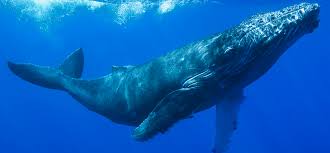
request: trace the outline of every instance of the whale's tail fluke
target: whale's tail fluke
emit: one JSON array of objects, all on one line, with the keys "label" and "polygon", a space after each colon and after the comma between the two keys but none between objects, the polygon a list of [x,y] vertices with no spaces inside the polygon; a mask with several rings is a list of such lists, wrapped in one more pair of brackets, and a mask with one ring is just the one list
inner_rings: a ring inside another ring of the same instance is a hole
[{"label": "whale's tail fluke", "polygon": [[68,56],[65,60],[60,66],[59,68],[63,74],[64,74],[73,78],[80,78],[82,74],[84,65],[84,57],[83,52],[81,48],[80,48]]},{"label": "whale's tail fluke", "polygon": [[65,90],[64,84],[65,78],[80,78],[82,74],[84,62],[84,58],[83,54],[82,49],[78,49],[67,57],[63,63],[58,67],[57,68],[53,68],[45,66],[40,66],[32,64],[17,64],[10,62],[8,62],[8,66],[11,71],[19,77],[27,81],[40,86],[48,88],[53,89]]}]

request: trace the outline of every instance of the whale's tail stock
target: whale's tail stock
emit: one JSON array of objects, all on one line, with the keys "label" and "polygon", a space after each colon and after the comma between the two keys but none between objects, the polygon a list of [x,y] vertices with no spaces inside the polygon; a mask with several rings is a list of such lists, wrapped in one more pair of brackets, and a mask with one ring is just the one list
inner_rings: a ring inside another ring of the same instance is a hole
[{"label": "whale's tail stock", "polygon": [[84,63],[84,58],[82,49],[78,49],[67,57],[63,63],[58,67],[52,68],[53,67],[35,65],[33,64],[17,64],[12,62],[8,62],[8,66],[11,71],[19,77],[31,83],[44,87],[52,89],[66,90],[64,86],[65,82],[69,78],[80,78],[82,74]]}]

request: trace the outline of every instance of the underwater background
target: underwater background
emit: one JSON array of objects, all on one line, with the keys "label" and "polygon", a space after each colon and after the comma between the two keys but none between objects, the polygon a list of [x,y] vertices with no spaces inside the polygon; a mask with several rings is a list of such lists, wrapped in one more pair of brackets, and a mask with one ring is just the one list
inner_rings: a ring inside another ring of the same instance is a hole
[{"label": "underwater background", "polygon": [[[273,11],[302,1],[296,0],[225,0],[200,2],[193,0],[165,2],[161,4],[147,3],[141,0],[123,4],[106,4],[84,0],[71,1],[65,0],[33,0],[0,0],[0,153],[171,153],[207,153],[212,151],[215,134],[215,108],[197,114],[191,119],[180,122],[166,133],[146,142],[136,142],[131,137],[132,127],[115,124],[104,117],[88,110],[64,92],[46,89],[26,82],[13,75],[7,68],[6,61],[29,62],[41,65],[57,65],[63,61],[66,56],[78,48],[84,48],[85,64],[83,78],[91,79],[110,73],[112,65],[135,65],[143,63],[193,41],[203,39],[210,35],[232,27],[248,17],[257,13]],[[246,98],[240,109],[238,127],[232,139],[228,153],[330,153],[330,21],[330,1],[324,0],[314,1],[321,5],[320,26],[316,31],[303,37],[287,51],[267,74],[244,90]]]}]

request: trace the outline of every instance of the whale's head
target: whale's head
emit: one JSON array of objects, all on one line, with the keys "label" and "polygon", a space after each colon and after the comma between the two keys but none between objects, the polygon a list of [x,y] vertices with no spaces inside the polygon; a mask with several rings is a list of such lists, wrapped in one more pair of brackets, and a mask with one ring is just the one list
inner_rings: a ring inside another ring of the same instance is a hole
[{"label": "whale's head", "polygon": [[263,51],[267,51],[267,47],[270,49],[269,52],[280,51],[280,50],[284,51],[290,46],[298,39],[304,35],[312,32],[317,28],[319,24],[319,19],[320,7],[318,4],[304,3],[300,4],[291,6],[278,11],[257,15],[251,18],[244,26],[246,31],[253,31],[247,36],[251,39],[255,41],[250,44],[254,44],[256,48],[262,46],[266,49]]},{"label": "whale's head", "polygon": [[273,12],[256,15],[243,22],[237,26],[224,32],[216,36],[216,43],[214,51],[216,61],[215,65],[219,65],[219,71],[221,71],[221,75],[230,76],[225,78],[231,78],[230,82],[244,82],[236,84],[242,84],[243,87],[249,84],[264,74],[294,42],[306,34],[314,31],[319,26],[319,19],[320,7],[318,4],[302,3],[301,4],[295,5]]},{"label": "whale's head", "polygon": [[262,15],[259,21],[263,20],[266,21],[263,25],[270,25],[269,30],[276,33],[280,33],[286,36],[291,37],[289,36],[294,37],[295,35],[299,35],[302,33],[304,34],[313,32],[314,29],[318,27],[319,21],[320,6],[318,4],[314,3],[315,4],[307,3],[301,3],[301,4],[288,7],[276,12],[269,13]]}]

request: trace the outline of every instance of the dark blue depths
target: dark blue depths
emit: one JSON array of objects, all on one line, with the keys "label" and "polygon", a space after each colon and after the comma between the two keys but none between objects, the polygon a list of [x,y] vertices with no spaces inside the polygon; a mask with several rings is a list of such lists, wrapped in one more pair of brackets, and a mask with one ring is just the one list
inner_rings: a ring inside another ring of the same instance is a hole
[{"label": "dark blue depths", "polygon": [[[192,41],[200,39],[221,31],[241,22],[245,18],[256,13],[279,9],[294,3],[271,1],[269,3],[256,0],[249,3],[236,0],[231,2],[211,3],[189,7],[181,7],[167,14],[159,15],[153,12],[148,13],[123,25],[118,25],[112,21],[113,16],[103,12],[91,12],[80,8],[74,15],[63,18],[61,22],[55,22],[48,27],[48,31],[40,30],[40,24],[31,19],[18,20],[19,13],[5,6],[0,6],[0,80],[1,84],[0,93],[0,153],[73,153],[120,153],[166,153],[170,152],[191,153],[203,153],[212,151],[215,130],[214,108],[198,114],[193,118],[179,123],[167,133],[147,142],[136,142],[130,137],[133,128],[115,124],[95,113],[89,111],[64,92],[46,89],[32,85],[18,78],[9,72],[4,61],[8,59],[19,62],[31,62],[42,65],[55,65],[61,62],[65,56],[81,46],[84,50],[86,60],[85,65],[84,78],[94,78],[109,73],[112,65],[140,64]],[[330,153],[330,124],[329,120],[330,96],[330,67],[329,26],[330,3],[326,1],[318,1],[321,6],[321,20],[320,27],[313,33],[305,36],[286,52],[267,74],[246,89],[246,100],[242,106],[239,116],[238,129],[234,135],[228,153]]]}]

